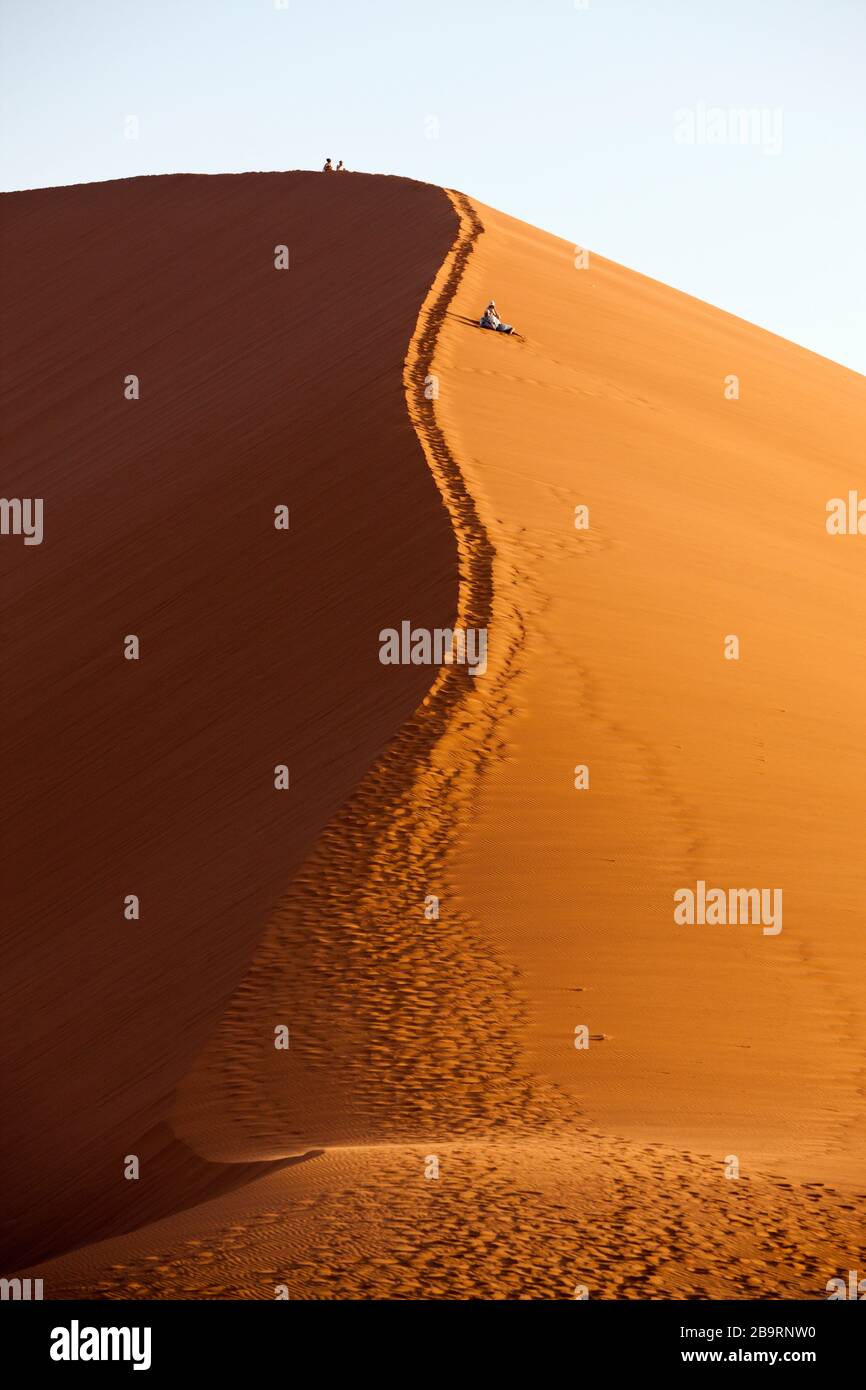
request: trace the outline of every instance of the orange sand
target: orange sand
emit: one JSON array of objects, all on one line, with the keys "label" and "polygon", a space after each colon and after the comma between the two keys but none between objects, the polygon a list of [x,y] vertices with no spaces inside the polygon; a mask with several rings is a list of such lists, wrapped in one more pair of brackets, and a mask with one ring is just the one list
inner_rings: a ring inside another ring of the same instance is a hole
[{"label": "orange sand", "polygon": [[[460,899],[521,971],[532,1010],[524,1041],[532,1068],[559,1081],[592,1119],[615,1133],[701,1148],[814,1181],[866,1178],[863,1084],[866,1073],[866,938],[862,924],[866,780],[858,754],[866,700],[866,540],[827,535],[825,503],[863,482],[866,381],[833,363],[602,259],[576,270],[572,246],[481,206],[484,228],[437,345],[441,419],[496,551],[494,623],[522,625],[506,752],[487,776],[472,833],[458,846]],[[783,931],[766,938],[756,926],[678,926],[673,921],[673,890],[701,879],[710,885],[783,888]],[[527,335],[525,345],[464,324],[494,292],[501,312]],[[581,1022],[607,1039],[575,1052],[572,1031]],[[723,381],[732,372],[740,378],[740,400],[726,400]],[[740,661],[722,657],[726,634],[740,637]],[[590,790],[573,789],[576,764],[590,766]],[[575,505],[590,507],[590,530],[574,530]]]},{"label": "orange sand", "polygon": [[[294,1297],[571,1297],[584,1284],[592,1297],[824,1297],[827,1279],[856,1266],[862,1244],[864,947],[859,927],[859,833],[866,796],[855,760],[866,675],[859,540],[826,535],[824,503],[855,486],[866,413],[866,382],[842,368],[596,256],[579,271],[571,246],[454,194],[461,230],[427,295],[403,369],[407,408],[457,538],[460,621],[490,629],[490,669],[475,681],[459,666],[428,674],[429,693],[316,841],[269,920],[248,973],[196,1061],[178,1083],[168,1118],[177,1142],[207,1165],[235,1166],[309,1152],[307,1160],[188,1210],[40,1266],[47,1296],[272,1298],[283,1283]],[[711,885],[784,889],[783,933],[765,938],[758,927],[675,926],[672,892],[701,878]],[[527,342],[479,331],[473,322],[492,293]],[[285,1020],[293,1032],[290,1052],[274,1051],[273,1025]],[[590,766],[590,790],[573,790],[574,765]],[[723,660],[723,639],[738,634],[742,659]],[[575,1051],[574,1026],[585,1022],[595,1040]],[[574,507],[590,507],[590,530],[574,530]],[[424,919],[427,895],[441,897],[440,921]],[[729,373],[740,376],[740,400],[722,394]],[[727,1156],[737,1155],[742,1176],[725,1178]],[[410,535],[420,513],[407,505],[403,519]]]},{"label": "orange sand", "polygon": [[[430,675],[420,668],[383,669],[368,634],[411,607],[433,625],[451,620],[456,596],[454,536],[406,412],[400,371],[420,305],[458,223],[443,190],[400,179],[297,174],[150,178],[10,194],[2,198],[4,496],[44,498],[45,538],[41,547],[0,537],[2,577],[4,831],[0,848],[5,917],[0,963],[3,1131],[0,1182],[4,1196],[0,1264],[49,1253],[153,1217],[210,1190],[215,1174],[193,1155],[175,1151],[164,1124],[174,1089],[206,1041],[249,963],[266,919],[318,834],[423,697]],[[137,1184],[123,1180],[124,1156],[138,1154],[147,1177]],[[141,660],[122,659],[128,633],[141,637]],[[290,792],[273,788],[278,763],[290,767]],[[140,377],[140,400],[123,398],[127,373]],[[139,895],[140,920],[124,920],[124,898]],[[274,508],[290,507],[290,530],[274,530]],[[289,245],[290,269],[275,269],[275,247]]]}]

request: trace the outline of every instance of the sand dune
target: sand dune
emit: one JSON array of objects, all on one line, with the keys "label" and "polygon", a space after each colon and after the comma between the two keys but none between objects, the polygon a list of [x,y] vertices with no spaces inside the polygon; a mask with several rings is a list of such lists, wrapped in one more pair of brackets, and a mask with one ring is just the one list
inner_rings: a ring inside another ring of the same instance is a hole
[{"label": "sand dune", "polygon": [[[532,1009],[525,1042],[534,1069],[555,1078],[595,1120],[621,1134],[714,1150],[808,1179],[862,1181],[866,1148],[863,1106],[866,981],[861,844],[866,788],[854,750],[866,705],[866,653],[855,635],[866,628],[866,556],[855,539],[827,535],[826,501],[847,494],[862,474],[866,381],[828,361],[593,255],[587,268],[575,268],[575,248],[481,207],[484,229],[437,345],[442,428],[455,446],[495,550],[500,626],[522,630],[505,756],[491,769],[471,835],[460,843],[457,891],[520,968]],[[783,889],[784,926],[771,938],[757,926],[685,927],[673,923],[673,891],[701,880],[710,885]],[[463,321],[495,289],[499,304],[530,338],[526,344],[472,331]],[[609,1040],[576,1054],[573,1026],[583,1023]],[[589,767],[589,791],[575,791],[573,770]],[[740,660],[725,660],[725,638],[739,636]],[[589,507],[589,529],[575,530],[575,506]],[[739,400],[724,395],[731,373],[739,378]]]},{"label": "sand dune", "polygon": [[[331,785],[330,819],[302,804],[278,905],[245,918],[250,966],[215,1027],[216,990],[196,1040],[172,1071],[173,1097],[163,1116],[181,1150],[220,1175],[324,1148],[326,1152],[187,1210],[41,1266],[48,1296],[271,1298],[284,1283],[293,1297],[571,1297],[584,1285],[592,1297],[823,1297],[828,1278],[855,1265],[862,1243],[864,969],[858,846],[866,794],[855,762],[864,691],[862,560],[857,539],[826,534],[825,502],[857,485],[866,382],[834,364],[594,255],[577,269],[574,247],[453,193],[453,214],[419,185],[350,178],[336,210],[314,177],[291,186],[327,219],[371,217],[374,191],[393,209],[392,279],[410,284],[376,372],[371,442],[399,380],[402,418],[426,458],[426,483],[383,443],[384,489],[393,513],[375,557],[405,587],[379,591],[367,611],[345,590],[340,611],[358,661],[375,660],[377,630],[407,617],[421,626],[453,620],[489,629],[489,671],[475,680],[462,668],[378,668],[360,693],[335,692],[334,714],[369,757],[392,735],[375,764]],[[784,929],[676,925],[672,894],[697,882],[784,890]],[[473,322],[492,294],[526,341],[481,332]],[[411,254],[397,230],[402,199],[412,199],[429,238]],[[409,303],[426,294],[403,365],[393,362]],[[330,583],[332,550],[304,552],[309,582]],[[326,378],[333,337],[316,343],[311,378]],[[308,440],[313,458],[333,437],[325,410]],[[311,700],[326,676],[297,657]],[[385,284],[381,220],[370,274]],[[290,1052],[273,1049],[273,1026],[291,1024]],[[233,671],[262,659],[254,635]],[[594,1040],[578,1052],[573,1030],[585,1023]],[[589,790],[574,789],[575,766],[587,765]],[[742,643],[739,661],[723,656],[731,633]],[[575,530],[576,506],[589,507],[589,529]],[[248,851],[253,829],[237,822],[238,843]],[[441,901],[438,921],[424,915],[431,894]],[[739,377],[739,400],[725,399],[730,375]],[[289,720],[308,720],[310,706],[283,711]],[[323,748],[308,734],[312,769]],[[274,669],[274,693],[292,672]]]},{"label": "sand dune", "polygon": [[[407,181],[357,176],[347,183],[294,174],[146,179],[8,195],[2,200],[4,495],[44,498],[45,534],[41,547],[3,537],[4,817],[2,873],[7,904],[2,968],[4,1264],[134,1224],[159,1200],[169,1208],[190,1191],[156,1166],[171,1096],[242,976],[271,911],[313,840],[425,694],[428,674],[412,666],[384,672],[367,634],[410,606],[432,626],[452,619],[457,590],[453,533],[405,410],[401,367],[421,302],[455,234],[456,218],[443,191]],[[121,1176],[129,1152],[147,1156],[148,1195]],[[125,895],[141,897],[140,921],[123,920]],[[124,637],[140,636],[141,660],[123,660]],[[290,531],[274,530],[274,508],[290,506]],[[290,768],[290,792],[273,788],[278,763]],[[140,400],[123,398],[128,373],[140,377]],[[275,246],[289,245],[290,270],[275,269]]]}]

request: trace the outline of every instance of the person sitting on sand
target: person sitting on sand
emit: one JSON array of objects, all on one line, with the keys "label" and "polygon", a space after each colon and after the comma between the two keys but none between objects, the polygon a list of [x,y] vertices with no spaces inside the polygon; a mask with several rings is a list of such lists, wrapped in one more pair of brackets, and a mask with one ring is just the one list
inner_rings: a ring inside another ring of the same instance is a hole
[{"label": "person sitting on sand", "polygon": [[343,160],[341,159],[336,167],[336,172],[347,172],[346,166],[344,164]]},{"label": "person sitting on sand", "polygon": [[480,321],[480,327],[510,334],[514,333],[514,328],[510,325],[504,324],[499,317],[494,302],[490,301]]},{"label": "person sitting on sand", "polygon": [[328,157],[323,167],[323,172],[335,172],[332,164],[331,157]]}]

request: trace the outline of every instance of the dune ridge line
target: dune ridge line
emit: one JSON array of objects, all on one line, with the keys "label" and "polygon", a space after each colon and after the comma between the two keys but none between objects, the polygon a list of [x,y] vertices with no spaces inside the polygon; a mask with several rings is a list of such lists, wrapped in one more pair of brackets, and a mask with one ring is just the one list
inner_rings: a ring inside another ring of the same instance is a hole
[{"label": "dune ridge line", "polygon": [[[404,386],[409,414],[450,517],[458,545],[459,565],[458,625],[465,627],[490,621],[493,584],[492,575],[493,545],[435,411],[435,401],[427,397],[424,386],[431,375],[438,337],[473,250],[483,230],[483,223],[467,197],[459,192],[446,190],[459,219],[458,235],[435,280],[419,314],[418,325],[409,346],[404,367]],[[443,667],[427,698],[437,690],[447,673]]]},{"label": "dune ridge line", "polygon": [[[521,1062],[525,1007],[517,987],[518,973],[456,906],[444,860],[469,817],[482,772],[501,747],[497,728],[508,699],[507,677],[522,637],[518,626],[497,629],[496,679],[473,680],[465,666],[447,664],[439,670],[426,696],[318,839],[269,922],[254,960],[200,1062],[179,1089],[174,1131],[202,1155],[227,1161],[285,1155],[291,1148],[371,1143],[430,1135],[431,1124],[447,1119],[448,1133],[486,1132],[503,1123],[549,1124],[556,1107],[546,1084],[544,1102]],[[403,368],[407,408],[454,528],[460,565],[456,621],[463,626],[488,627],[493,605],[493,547],[424,386],[434,360],[437,337],[482,226],[465,195],[449,193],[460,227],[419,312]],[[288,1078],[276,1052],[262,1046],[262,1018],[292,1019],[292,1075]],[[426,921],[424,903],[433,894],[442,902],[441,920]]]}]

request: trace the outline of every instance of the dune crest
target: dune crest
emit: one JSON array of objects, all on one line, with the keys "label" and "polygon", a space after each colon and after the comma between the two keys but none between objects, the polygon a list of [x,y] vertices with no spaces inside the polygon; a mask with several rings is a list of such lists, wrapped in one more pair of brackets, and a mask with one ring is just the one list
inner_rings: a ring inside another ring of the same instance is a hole
[{"label": "dune crest", "polygon": [[[176,1131],[208,1159],[225,1161],[286,1152],[287,1145],[359,1144],[422,1137],[425,1132],[484,1133],[506,1124],[540,1124],[552,1118],[553,1099],[542,1102],[514,1047],[523,1004],[514,987],[514,972],[456,903],[449,876],[449,853],[468,829],[483,770],[497,749],[499,718],[507,701],[509,672],[521,634],[501,623],[489,668],[476,682],[464,666],[446,665],[430,672],[431,689],[338,815],[328,825],[273,916],[251,968],[202,1058],[179,1089],[173,1120]],[[453,525],[457,544],[459,584],[453,627],[487,630],[491,622],[495,554],[438,418],[431,368],[439,334],[481,228],[469,200],[451,194],[461,226],[423,304],[405,361],[403,377],[409,414]],[[292,1020],[291,1064],[269,1045],[262,1019]],[[436,918],[425,915],[430,897],[437,899]]]}]

